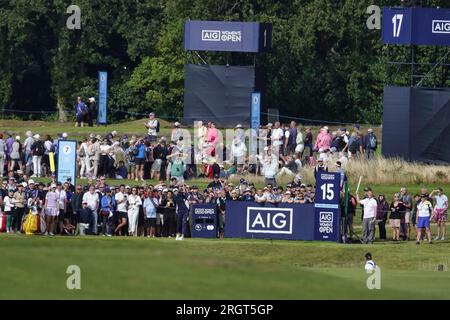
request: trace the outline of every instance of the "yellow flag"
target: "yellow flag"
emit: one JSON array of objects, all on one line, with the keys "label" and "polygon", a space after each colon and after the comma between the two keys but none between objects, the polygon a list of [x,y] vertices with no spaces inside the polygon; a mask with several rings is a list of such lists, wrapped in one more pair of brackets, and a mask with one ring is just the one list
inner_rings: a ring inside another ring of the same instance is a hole
[{"label": "yellow flag", "polygon": [[51,172],[55,172],[56,171],[55,167],[54,154],[53,152],[49,152],[50,169]]}]

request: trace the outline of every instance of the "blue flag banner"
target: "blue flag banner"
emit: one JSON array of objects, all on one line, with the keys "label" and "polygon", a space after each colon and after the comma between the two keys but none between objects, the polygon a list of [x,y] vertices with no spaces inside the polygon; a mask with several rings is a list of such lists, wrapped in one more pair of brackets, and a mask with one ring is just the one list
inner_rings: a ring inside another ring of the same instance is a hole
[{"label": "blue flag banner", "polygon": [[251,100],[251,118],[250,143],[250,150],[252,155],[256,154],[257,150],[257,146],[258,140],[257,141],[259,126],[260,128],[260,114],[261,94],[258,92],[254,92],[256,93],[252,93]]},{"label": "blue flag banner", "polygon": [[255,202],[227,201],[226,208],[225,237],[230,238],[254,238],[271,239],[294,240],[314,240],[314,205],[310,204],[290,204],[280,203],[279,205],[267,204],[260,204]]},{"label": "blue flag banner", "polygon": [[217,206],[214,204],[196,204],[191,207],[191,234],[193,238],[217,238]]},{"label": "blue flag banner", "polygon": [[77,146],[77,142],[69,140],[58,140],[58,150],[57,173],[57,181],[62,183],[69,182],[74,185],[76,184],[76,168]]},{"label": "blue flag banner", "polygon": [[252,52],[256,53],[268,50],[271,44],[271,25],[257,22],[231,22],[209,21],[185,21],[184,47],[186,51],[219,51],[242,52]]},{"label": "blue flag banner", "polygon": [[99,99],[98,106],[98,124],[107,124],[107,81],[108,77],[107,72],[102,72],[102,71],[98,73],[99,80],[98,78],[99,83],[98,88],[98,97],[99,95],[98,101]]},{"label": "blue flag banner", "polygon": [[383,10],[383,29],[382,31],[383,43],[388,44],[411,45],[450,46],[450,9],[446,8],[391,8],[385,7]]},{"label": "blue flag banner", "polygon": [[340,173],[319,172],[316,176],[315,211],[315,228],[314,226],[315,233],[314,237],[316,240],[327,241],[340,241],[340,230],[339,226],[340,220]]}]

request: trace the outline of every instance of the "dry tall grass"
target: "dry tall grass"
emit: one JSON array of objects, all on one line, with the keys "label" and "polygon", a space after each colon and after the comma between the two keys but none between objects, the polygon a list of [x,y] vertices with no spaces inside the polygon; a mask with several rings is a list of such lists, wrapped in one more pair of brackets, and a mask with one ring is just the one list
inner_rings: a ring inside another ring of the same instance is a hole
[{"label": "dry tall grass", "polygon": [[[390,184],[403,185],[450,184],[450,166],[436,165],[430,165],[418,163],[407,162],[401,159],[395,158],[385,158],[381,156],[377,156],[370,161],[363,159],[353,159],[344,164],[343,166],[349,180],[350,184],[357,184],[359,177],[363,175],[363,181],[364,185],[392,185]],[[310,183],[314,184],[314,167],[305,166],[300,173],[305,183]],[[252,175],[247,175],[245,178],[259,185],[264,184],[264,177]],[[285,176],[276,178],[279,185],[285,185],[293,180],[294,176]],[[330,171],[336,171],[335,161],[338,159],[329,159],[328,166]],[[239,183],[239,177],[234,177],[230,179],[233,183]]]},{"label": "dry tall grass", "polygon": [[[395,184],[416,185],[442,183],[450,183],[450,166],[434,165],[430,165],[405,161],[397,158],[386,158],[378,156],[369,161],[365,159],[353,159],[348,162],[344,168],[350,183],[356,184],[360,176],[363,176],[364,184],[379,184],[384,185]],[[310,181],[313,180],[313,172],[311,168],[307,168],[304,172],[305,177]],[[336,168],[333,161],[329,166],[330,171],[334,171]]]}]

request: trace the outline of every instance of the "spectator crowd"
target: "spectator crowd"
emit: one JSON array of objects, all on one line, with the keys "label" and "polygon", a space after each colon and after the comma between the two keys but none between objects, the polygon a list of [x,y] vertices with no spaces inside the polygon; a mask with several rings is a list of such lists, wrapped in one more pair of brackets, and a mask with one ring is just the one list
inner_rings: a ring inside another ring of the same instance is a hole
[{"label": "spectator crowd", "polygon": [[[0,231],[50,235],[101,234],[105,236],[117,235],[182,238],[189,236],[190,212],[193,204],[206,203],[217,205],[220,238],[225,227],[225,201],[250,201],[260,203],[315,203],[314,185],[305,185],[300,174],[302,167],[309,166],[316,173],[328,170],[327,164],[334,161],[341,176],[341,190],[346,179],[344,169],[346,162],[354,158],[372,159],[378,146],[377,137],[370,128],[364,136],[359,125],[355,125],[350,133],[345,127],[332,133],[325,125],[314,138],[311,128],[302,129],[293,121],[284,127],[278,122],[261,127],[256,133],[256,152],[248,152],[246,134],[242,124],[234,128],[231,144],[225,145],[220,138],[220,133],[214,123],[196,122],[193,137],[175,121],[169,140],[160,136],[160,124],[153,112],[149,117],[143,124],[148,133],[141,137],[124,135],[120,136],[115,130],[102,136],[92,134],[78,142],[77,159],[78,185],[56,181],[50,162],[58,160],[58,141],[69,139],[67,133],[58,134],[56,139],[27,131],[24,140],[10,132],[0,133],[0,177],[4,177],[0,190],[1,222]],[[393,232],[393,241],[410,238],[410,224],[424,230],[424,235],[418,231],[418,242],[426,236],[430,242],[429,225],[433,218],[438,224],[438,239],[444,240],[448,201],[442,190],[435,190],[429,195],[425,191],[411,199],[404,187],[389,206],[382,194],[376,200],[373,191],[367,188],[365,198],[349,195],[349,201],[342,204],[342,212],[347,212],[346,227],[353,238],[353,219],[359,203],[362,207],[363,243],[373,243],[375,236],[375,223],[379,226],[380,240],[386,239],[385,225],[388,220]],[[88,110],[95,110],[95,99],[90,99],[90,108],[79,98],[77,105],[77,126],[92,125]],[[243,178],[250,174],[259,175],[265,177],[265,188],[260,188]],[[188,181],[199,177],[209,178],[209,184],[203,191]],[[106,179],[133,180],[135,185],[108,186]],[[276,185],[281,176],[290,176],[292,181],[284,187]],[[46,184],[32,180],[48,176],[52,181]],[[230,178],[241,178],[235,186]],[[145,182],[150,179],[159,183],[154,185]]]}]

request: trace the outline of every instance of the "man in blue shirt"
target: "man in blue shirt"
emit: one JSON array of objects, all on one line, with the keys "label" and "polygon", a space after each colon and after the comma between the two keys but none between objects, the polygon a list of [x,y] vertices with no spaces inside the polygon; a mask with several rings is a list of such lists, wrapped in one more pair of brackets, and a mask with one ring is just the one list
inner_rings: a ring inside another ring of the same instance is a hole
[{"label": "man in blue shirt", "polygon": [[88,108],[87,106],[82,99],[82,97],[77,97],[76,112],[76,122],[75,127],[79,127],[78,126],[84,127],[84,119],[88,113]]},{"label": "man in blue shirt", "polygon": [[145,226],[148,230],[147,233],[147,237],[151,237],[154,238],[156,233],[156,220],[157,208],[159,205],[158,198],[152,193],[146,193],[145,195],[145,199],[143,205],[145,215],[146,219],[145,222]]},{"label": "man in blue shirt", "polygon": [[111,191],[109,187],[106,187],[105,192],[105,193],[101,198],[101,209],[100,214],[101,212],[102,230],[102,234],[108,236],[112,236],[112,231],[113,227],[112,224],[112,220],[114,212],[114,209],[116,205],[115,201],[115,197],[111,196]]},{"label": "man in blue shirt", "polygon": [[135,159],[136,169],[136,176],[135,181],[140,181],[138,180],[144,181],[144,177],[143,179],[144,174],[145,154],[145,145],[142,139],[140,139],[137,143],[136,145],[137,149],[137,154]]}]

